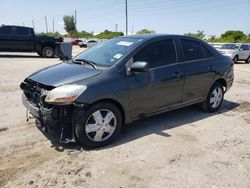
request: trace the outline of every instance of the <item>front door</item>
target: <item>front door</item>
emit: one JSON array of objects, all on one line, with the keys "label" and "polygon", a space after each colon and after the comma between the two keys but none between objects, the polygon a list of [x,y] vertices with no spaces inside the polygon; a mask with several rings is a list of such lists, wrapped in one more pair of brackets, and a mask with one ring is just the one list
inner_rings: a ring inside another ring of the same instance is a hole
[{"label": "front door", "polygon": [[145,61],[149,63],[150,67],[149,71],[145,72],[136,73],[132,73],[132,75],[128,76],[129,90],[129,101],[131,116],[133,118],[137,118],[138,116],[142,116],[153,113],[163,111],[172,106],[180,104],[182,100],[183,77],[179,68],[179,64],[177,63],[176,52],[173,40],[167,39],[163,40],[149,44],[140,50],[133,58],[133,62],[140,61]]},{"label": "front door", "polygon": [[0,29],[0,51],[8,51],[10,47],[10,43],[12,32],[12,27],[6,26],[1,26]]},{"label": "front door", "polygon": [[34,49],[34,35],[32,34],[32,30],[30,28],[20,27],[15,27],[15,34],[12,36],[11,41],[11,45],[13,49],[10,50],[17,51],[33,51]]}]

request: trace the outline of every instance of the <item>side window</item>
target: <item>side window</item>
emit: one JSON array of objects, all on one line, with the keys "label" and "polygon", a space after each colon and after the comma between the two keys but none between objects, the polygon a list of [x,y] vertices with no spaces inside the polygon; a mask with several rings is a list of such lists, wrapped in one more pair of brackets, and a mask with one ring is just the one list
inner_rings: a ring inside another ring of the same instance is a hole
[{"label": "side window", "polygon": [[11,35],[12,31],[11,32],[11,27],[3,26],[1,27],[0,28],[0,35]]},{"label": "side window", "polygon": [[248,45],[242,45],[241,48],[243,50],[249,50]]},{"label": "side window", "polygon": [[186,61],[196,60],[205,58],[203,53],[203,49],[200,43],[195,41],[190,40],[180,39],[185,58]]},{"label": "side window", "polygon": [[25,36],[29,35],[30,33],[29,34],[29,29],[21,27],[16,27],[16,35]]},{"label": "side window", "polygon": [[150,68],[153,68],[171,64],[176,63],[176,54],[174,45],[173,40],[169,39],[168,40],[164,40],[153,43],[145,47],[136,54],[133,59],[134,62],[139,61],[145,61],[149,63]]}]

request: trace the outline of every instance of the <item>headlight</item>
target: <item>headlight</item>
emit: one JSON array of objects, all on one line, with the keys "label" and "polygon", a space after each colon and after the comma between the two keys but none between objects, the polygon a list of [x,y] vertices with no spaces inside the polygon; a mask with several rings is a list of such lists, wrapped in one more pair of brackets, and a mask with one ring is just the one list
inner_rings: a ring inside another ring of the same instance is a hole
[{"label": "headlight", "polygon": [[45,99],[45,102],[49,103],[62,104],[60,105],[70,104],[84,92],[87,88],[87,86],[83,85],[65,85],[58,87],[48,92],[48,93]]}]

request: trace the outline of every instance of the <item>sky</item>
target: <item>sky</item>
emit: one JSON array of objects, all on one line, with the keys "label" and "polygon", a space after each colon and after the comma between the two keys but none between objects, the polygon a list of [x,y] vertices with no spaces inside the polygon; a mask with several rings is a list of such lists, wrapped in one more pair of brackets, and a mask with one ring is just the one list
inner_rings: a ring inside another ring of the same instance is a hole
[{"label": "sky", "polygon": [[[127,0],[128,4],[128,32],[131,34],[141,29],[146,28],[153,30],[158,33],[178,34],[182,34],[190,32],[196,32],[202,29],[207,36],[215,35],[218,36],[228,30],[240,30],[246,33],[250,33],[250,0]],[[32,20],[34,20],[35,30],[37,33],[46,31],[45,18],[46,15],[48,26],[48,30],[52,31],[54,18],[54,30],[59,32],[65,34],[63,19],[63,15],[74,15],[76,9],[77,14],[77,27],[78,31],[84,30],[90,32],[98,33],[107,29],[112,31],[116,31],[116,24],[118,31],[125,32],[125,0],[0,0],[0,25],[23,25],[33,27]]]}]

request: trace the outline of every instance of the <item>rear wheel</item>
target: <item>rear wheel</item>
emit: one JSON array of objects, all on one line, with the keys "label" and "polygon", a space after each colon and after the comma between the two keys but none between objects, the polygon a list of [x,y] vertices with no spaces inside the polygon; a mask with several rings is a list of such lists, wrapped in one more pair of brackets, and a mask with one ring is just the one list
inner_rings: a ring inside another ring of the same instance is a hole
[{"label": "rear wheel", "polygon": [[53,49],[55,48],[49,47],[44,47],[42,51],[43,58],[44,57],[50,58],[54,57],[55,50]]},{"label": "rear wheel", "polygon": [[246,63],[250,64],[250,55],[245,62]]},{"label": "rear wheel", "polygon": [[236,63],[238,62],[238,56],[237,55],[233,58],[233,62]]},{"label": "rear wheel", "polygon": [[220,107],[223,101],[224,96],[224,92],[223,85],[217,82],[211,87],[211,88],[207,96],[205,101],[203,102],[201,107],[206,111],[209,112],[213,112],[217,111]]},{"label": "rear wheel", "polygon": [[101,147],[106,145],[113,141],[118,135],[120,131],[122,124],[122,117],[121,113],[117,107],[114,104],[106,102],[102,102],[93,105],[85,112],[81,119],[77,124],[75,132],[77,138],[82,145],[87,147],[90,148],[97,147]]}]

